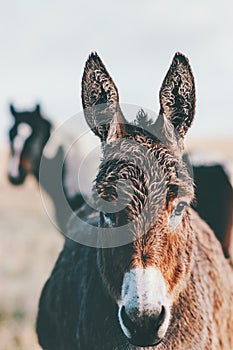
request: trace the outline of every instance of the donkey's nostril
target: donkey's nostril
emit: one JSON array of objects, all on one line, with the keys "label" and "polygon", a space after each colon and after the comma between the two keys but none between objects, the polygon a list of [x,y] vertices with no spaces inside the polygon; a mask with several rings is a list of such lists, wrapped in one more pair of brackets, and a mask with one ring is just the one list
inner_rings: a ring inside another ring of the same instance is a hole
[{"label": "donkey's nostril", "polygon": [[165,309],[165,308],[166,307],[162,306],[161,311],[158,318],[157,324],[157,328],[159,328],[162,324],[164,322],[165,316],[165,312],[166,314]]},{"label": "donkey's nostril", "polygon": [[123,306],[120,311],[120,315],[123,323],[125,327],[126,327],[129,331],[132,336],[134,332],[135,334],[135,327],[133,322],[129,317],[126,312],[125,307],[126,306]]}]

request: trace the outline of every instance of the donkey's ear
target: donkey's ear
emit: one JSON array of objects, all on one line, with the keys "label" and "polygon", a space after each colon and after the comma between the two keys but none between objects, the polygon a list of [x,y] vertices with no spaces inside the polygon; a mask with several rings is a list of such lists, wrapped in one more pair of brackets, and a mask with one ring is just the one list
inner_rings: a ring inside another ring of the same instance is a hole
[{"label": "donkey's ear", "polygon": [[17,115],[17,113],[12,103],[11,105],[10,103],[9,108],[11,113],[15,118]]},{"label": "donkey's ear", "polygon": [[82,80],[82,101],[85,117],[88,124],[95,134],[100,137],[101,141],[111,140],[114,137],[120,137],[123,133],[123,127],[125,120],[119,106],[119,97],[117,88],[111,77],[107,71],[103,63],[97,54],[98,53],[92,53],[89,57],[86,63]]},{"label": "donkey's ear", "polygon": [[160,89],[160,106],[161,104],[160,116],[161,116],[171,122],[180,137],[184,138],[185,135],[193,120],[194,115],[195,111],[195,88],[194,79],[190,65],[188,60],[185,56],[180,53],[176,53],[174,57],[170,67]]}]

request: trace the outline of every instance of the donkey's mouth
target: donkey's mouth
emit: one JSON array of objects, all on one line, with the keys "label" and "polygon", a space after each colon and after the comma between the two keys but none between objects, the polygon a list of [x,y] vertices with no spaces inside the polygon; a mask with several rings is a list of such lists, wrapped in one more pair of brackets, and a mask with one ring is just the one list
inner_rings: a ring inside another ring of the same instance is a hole
[{"label": "donkey's mouth", "polygon": [[149,347],[158,346],[164,338],[170,322],[170,301],[167,296],[167,287],[163,276],[159,270],[153,267],[141,268],[137,267],[125,273],[123,280],[121,296],[121,300],[119,304],[118,317],[121,328],[130,343],[139,347]]},{"label": "donkey's mouth", "polygon": [[135,341],[132,339],[128,339],[129,342],[133,345],[139,347],[155,347],[159,345],[162,341],[164,339],[159,339],[155,341],[151,342],[147,339],[144,340],[146,341]]}]

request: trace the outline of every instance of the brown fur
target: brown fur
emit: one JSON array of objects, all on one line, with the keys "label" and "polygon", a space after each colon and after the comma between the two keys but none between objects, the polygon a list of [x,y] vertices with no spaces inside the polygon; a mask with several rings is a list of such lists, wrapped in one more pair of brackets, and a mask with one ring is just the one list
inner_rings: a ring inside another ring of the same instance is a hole
[{"label": "brown fur", "polygon": [[[229,262],[224,256],[220,245],[214,234],[204,221],[187,205],[183,209],[182,219],[177,226],[171,227],[169,223],[180,202],[185,201],[190,205],[194,196],[193,183],[182,160],[183,139],[193,119],[195,107],[195,95],[194,80],[188,60],[182,54],[176,54],[160,91],[161,109],[159,119],[152,124],[141,111],[137,123],[131,124],[127,123],[118,104],[118,93],[102,62],[96,54],[92,54],[86,64],[83,82],[83,101],[87,122],[103,143],[103,159],[101,163],[94,190],[94,196],[100,212],[100,219],[96,216],[98,226],[108,227],[108,223],[103,220],[103,215],[109,215],[113,225],[120,226],[127,224],[126,231],[132,238],[132,243],[109,249],[81,247],[77,244],[68,241],[44,290],[41,301],[38,322],[39,338],[45,349],[100,350],[133,350],[141,348],[130,344],[120,327],[117,317],[117,305],[121,297],[122,282],[125,273],[135,267],[155,267],[160,270],[166,282],[169,297],[172,301],[170,322],[166,334],[159,345],[147,348],[158,350],[233,350],[233,271]],[[114,203],[118,197],[118,186],[126,180],[130,180],[130,186],[123,189],[121,195],[125,208],[113,214],[106,213],[101,207],[101,199]],[[56,289],[62,301],[52,306],[57,314],[52,313],[49,306]],[[86,227],[76,227],[71,219],[70,230],[82,232]],[[51,333],[43,329],[43,320],[47,320]],[[70,287],[73,294],[70,303],[66,304]],[[79,214],[85,217],[85,208]],[[63,324],[69,324],[69,331]],[[100,101],[106,105],[99,106]]]}]

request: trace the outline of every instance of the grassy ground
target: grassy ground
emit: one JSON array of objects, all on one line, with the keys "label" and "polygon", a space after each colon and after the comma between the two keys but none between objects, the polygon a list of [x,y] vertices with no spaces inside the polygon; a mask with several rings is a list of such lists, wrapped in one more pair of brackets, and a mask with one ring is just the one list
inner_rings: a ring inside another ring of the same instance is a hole
[{"label": "grassy ground", "polygon": [[0,154],[1,163],[0,182],[0,291],[0,350],[36,350],[41,348],[37,345],[37,340],[34,330],[36,314],[39,296],[44,283],[49,275],[58,254],[61,249],[63,240],[51,223],[44,210],[38,186],[32,179],[28,179],[25,185],[17,187],[12,186],[8,183],[5,175],[6,171],[4,159],[5,154]]},{"label": "grassy ground", "polygon": [[[10,185],[6,178],[6,161],[7,153],[3,149],[0,153],[0,350],[39,350],[34,329],[39,296],[43,285],[50,273],[58,254],[62,247],[63,239],[51,223],[44,210],[38,186],[33,179],[28,179],[25,185],[17,187]],[[233,141],[229,140],[223,142],[217,141],[199,140],[188,144],[192,147],[201,147],[207,150],[222,152],[228,155],[233,161]]]}]

